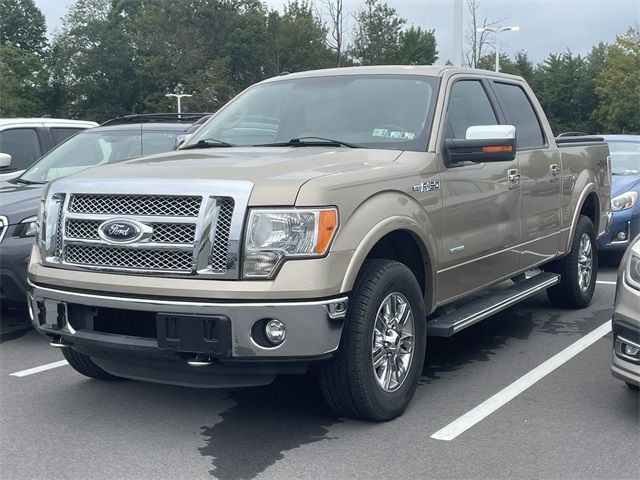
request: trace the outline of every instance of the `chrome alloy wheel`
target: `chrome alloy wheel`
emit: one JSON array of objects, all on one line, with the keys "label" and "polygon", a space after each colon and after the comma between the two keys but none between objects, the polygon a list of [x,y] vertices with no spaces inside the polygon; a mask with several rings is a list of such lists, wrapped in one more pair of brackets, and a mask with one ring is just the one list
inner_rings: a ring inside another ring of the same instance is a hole
[{"label": "chrome alloy wheel", "polygon": [[581,291],[585,292],[589,289],[591,282],[593,263],[593,251],[591,239],[587,233],[583,233],[580,241],[578,253],[578,269],[577,273],[578,277],[578,284]]},{"label": "chrome alloy wheel", "polygon": [[405,296],[397,292],[393,292],[384,299],[377,311],[373,333],[372,344],[372,357],[373,371],[379,386],[386,392],[393,392],[400,388],[404,382],[410,369],[414,350],[414,319],[412,310],[408,301]]}]

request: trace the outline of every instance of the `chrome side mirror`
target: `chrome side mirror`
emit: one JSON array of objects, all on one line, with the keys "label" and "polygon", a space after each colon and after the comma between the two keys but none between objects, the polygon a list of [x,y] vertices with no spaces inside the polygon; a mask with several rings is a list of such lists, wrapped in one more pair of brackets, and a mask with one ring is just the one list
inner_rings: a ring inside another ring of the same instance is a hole
[{"label": "chrome side mirror", "polygon": [[465,139],[446,139],[444,156],[447,166],[459,166],[467,162],[483,163],[488,162],[513,161],[516,155],[516,127],[511,125],[487,125],[483,126],[472,126],[467,129]]}]

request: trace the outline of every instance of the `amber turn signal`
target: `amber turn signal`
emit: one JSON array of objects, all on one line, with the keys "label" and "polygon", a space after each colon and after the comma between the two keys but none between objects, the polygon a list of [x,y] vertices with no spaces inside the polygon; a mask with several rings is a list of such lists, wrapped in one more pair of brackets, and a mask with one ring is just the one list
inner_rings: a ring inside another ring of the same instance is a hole
[{"label": "amber turn signal", "polygon": [[337,227],[337,212],[333,209],[319,211],[317,240],[314,253],[321,254],[325,253],[333,236]]},{"label": "amber turn signal", "polygon": [[511,145],[505,145],[503,146],[484,146],[483,148],[483,152],[486,153],[494,153],[511,152],[513,148]]}]

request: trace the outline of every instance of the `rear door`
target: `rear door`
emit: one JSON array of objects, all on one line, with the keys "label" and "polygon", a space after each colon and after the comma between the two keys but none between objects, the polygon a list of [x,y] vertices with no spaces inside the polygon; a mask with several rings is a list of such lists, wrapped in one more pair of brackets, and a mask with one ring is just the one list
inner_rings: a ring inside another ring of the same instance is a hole
[{"label": "rear door", "polygon": [[[444,268],[439,271],[439,298],[444,301],[479,288],[511,274],[517,269],[519,257],[516,247],[520,240],[520,193],[517,185],[508,182],[509,174],[518,168],[517,160],[459,165],[448,165],[443,161],[441,189],[443,198],[443,238]],[[453,81],[448,93],[443,139],[440,143],[442,152],[447,138],[464,139],[469,126],[504,124],[504,119],[487,82],[478,78],[460,78]]]},{"label": "rear door", "polygon": [[495,80],[491,83],[507,123],[516,126],[517,155],[521,180],[521,240],[519,269],[524,269],[545,262],[557,254],[561,223],[561,205],[560,156],[557,148],[550,148],[541,122],[537,115],[532,100],[533,96],[522,83]]}]

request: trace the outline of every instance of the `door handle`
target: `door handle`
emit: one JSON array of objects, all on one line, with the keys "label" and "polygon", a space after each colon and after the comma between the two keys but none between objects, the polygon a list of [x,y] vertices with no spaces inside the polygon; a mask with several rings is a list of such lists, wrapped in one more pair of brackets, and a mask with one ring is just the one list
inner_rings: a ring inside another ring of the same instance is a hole
[{"label": "door handle", "polygon": [[551,165],[550,166],[550,173],[553,178],[555,178],[559,177],[560,173],[560,168],[558,164],[553,164]]},{"label": "door handle", "polygon": [[520,185],[521,177],[520,173],[518,169],[509,169],[507,173],[508,185],[509,190],[518,189]]}]

